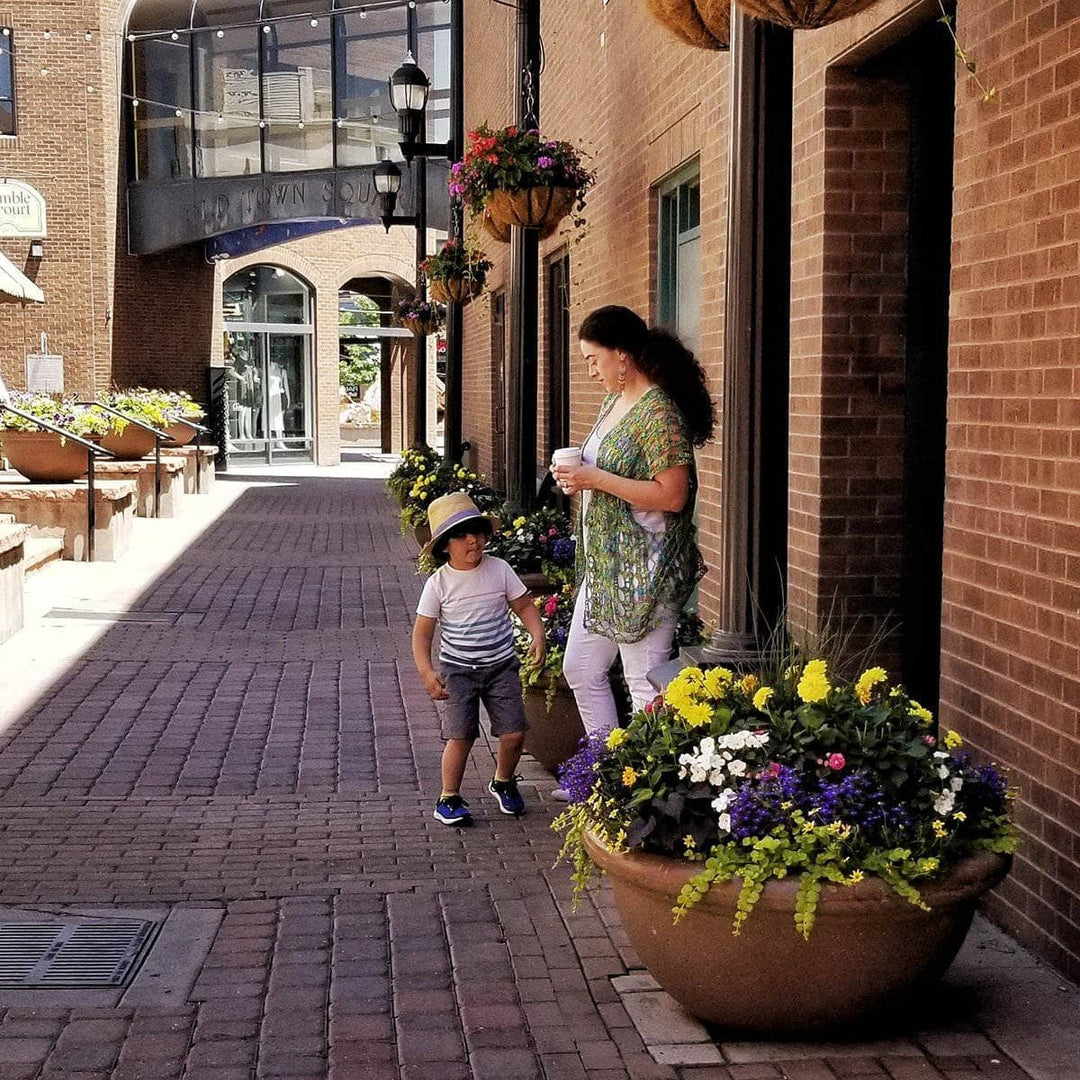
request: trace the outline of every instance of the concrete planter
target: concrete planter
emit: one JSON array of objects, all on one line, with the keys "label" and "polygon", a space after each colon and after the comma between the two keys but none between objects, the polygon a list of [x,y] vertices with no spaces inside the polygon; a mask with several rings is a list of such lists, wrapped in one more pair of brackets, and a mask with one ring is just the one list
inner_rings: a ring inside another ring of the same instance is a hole
[{"label": "concrete planter", "polygon": [[824,884],[810,940],[804,940],[793,925],[796,880],[770,880],[738,936],[731,933],[740,881],[714,885],[676,926],[671,912],[681,887],[700,869],[700,863],[637,852],[616,855],[589,834],[585,845],[590,856],[610,877],[621,920],[634,948],[659,984],[692,1015],[725,1028],[756,1035],[803,1036],[844,1029],[895,1006],[938,979],[954,959],[969,928],[978,899],[1006,875],[1009,859],[982,852],[959,864],[947,877],[919,889],[931,911],[927,912],[900,898],[881,880],[872,876],[852,887]]},{"label": "concrete planter", "polygon": [[141,459],[154,450],[155,444],[155,435],[133,423],[127,423],[121,432],[113,430],[101,439],[101,446],[115,455],[116,460],[125,461],[133,461]]},{"label": "concrete planter", "polygon": [[163,430],[169,435],[171,443],[175,446],[185,446],[192,442],[196,433],[194,429],[182,423],[177,423],[166,426]]},{"label": "concrete planter", "polygon": [[0,444],[11,467],[34,483],[71,483],[87,473],[87,449],[76,442],[49,431],[18,431],[5,429],[0,434]]},{"label": "concrete planter", "polygon": [[530,727],[526,733],[524,747],[545,769],[554,774],[559,766],[575,753],[585,733],[573,693],[560,676],[551,709],[547,708],[545,691],[538,687],[526,688],[523,695],[524,709]]},{"label": "concrete planter", "polygon": [[654,19],[685,43],[695,47],[714,51],[727,50],[730,46],[730,0],[647,0],[647,5]]}]

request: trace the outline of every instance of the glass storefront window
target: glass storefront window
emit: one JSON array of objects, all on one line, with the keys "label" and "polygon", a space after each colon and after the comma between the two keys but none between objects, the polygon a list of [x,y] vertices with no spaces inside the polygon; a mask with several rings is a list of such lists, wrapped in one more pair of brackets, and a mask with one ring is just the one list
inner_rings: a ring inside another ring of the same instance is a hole
[{"label": "glass storefront window", "polygon": [[445,7],[441,5],[430,5],[418,9],[418,64],[428,75],[431,85],[426,113],[428,141],[447,142],[450,131],[450,30]]},{"label": "glass storefront window", "polygon": [[14,88],[14,45],[11,27],[3,27],[0,33],[0,135],[12,135],[16,134]]}]

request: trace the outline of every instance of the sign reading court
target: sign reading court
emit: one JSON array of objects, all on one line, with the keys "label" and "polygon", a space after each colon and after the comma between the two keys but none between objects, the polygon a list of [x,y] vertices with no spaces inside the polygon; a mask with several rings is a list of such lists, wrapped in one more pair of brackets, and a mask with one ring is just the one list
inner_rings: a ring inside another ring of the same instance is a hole
[{"label": "sign reading court", "polygon": [[15,238],[37,239],[47,237],[45,198],[32,186],[17,180],[0,178],[0,238]]}]

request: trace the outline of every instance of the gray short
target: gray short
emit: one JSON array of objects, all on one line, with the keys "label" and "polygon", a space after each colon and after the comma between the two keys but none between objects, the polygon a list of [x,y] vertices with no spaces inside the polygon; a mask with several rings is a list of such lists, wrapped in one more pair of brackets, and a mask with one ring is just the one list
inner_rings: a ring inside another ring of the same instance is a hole
[{"label": "gray short", "polygon": [[489,716],[491,734],[495,737],[526,730],[528,726],[524,712],[519,674],[520,664],[516,656],[500,663],[472,668],[442,663],[442,670],[449,696],[444,714],[443,737],[447,739],[476,739],[479,735],[479,706],[482,701]]}]

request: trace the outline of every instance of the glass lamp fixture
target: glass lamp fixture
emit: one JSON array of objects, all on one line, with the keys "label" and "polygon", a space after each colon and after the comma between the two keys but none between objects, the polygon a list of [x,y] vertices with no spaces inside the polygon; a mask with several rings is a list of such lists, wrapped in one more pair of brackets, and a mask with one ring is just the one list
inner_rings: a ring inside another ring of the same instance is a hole
[{"label": "glass lamp fixture", "polygon": [[425,73],[419,68],[410,52],[406,54],[403,64],[389,77],[389,90],[391,103],[398,115],[400,131],[404,142],[415,142],[421,135],[423,123],[423,114],[430,90],[430,82]]}]

